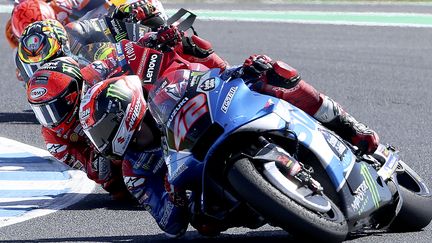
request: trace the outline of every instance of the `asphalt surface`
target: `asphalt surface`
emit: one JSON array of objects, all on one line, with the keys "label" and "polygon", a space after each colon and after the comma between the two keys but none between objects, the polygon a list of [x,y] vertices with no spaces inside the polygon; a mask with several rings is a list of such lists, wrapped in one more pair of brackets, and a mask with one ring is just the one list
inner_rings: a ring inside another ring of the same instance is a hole
[{"label": "asphalt surface", "polygon": [[[336,100],[357,118],[376,130],[384,143],[390,143],[400,148],[402,157],[425,179],[428,184],[432,186],[431,156],[432,130],[430,129],[432,97],[430,93],[432,89],[432,28],[369,27],[351,26],[231,22],[218,22],[198,21],[195,26],[199,34],[212,42],[215,50],[232,64],[238,64],[251,54],[264,53],[275,59],[282,59],[299,70],[303,78],[320,90]],[[158,228],[149,214],[139,209],[113,202],[105,193],[98,189],[76,205],[49,215],[6,227],[0,228],[0,242],[121,242],[162,242],[169,241]],[[23,85],[16,81],[11,51],[4,38],[0,38],[0,136],[13,139],[42,148],[45,146],[40,136],[40,127],[26,102]],[[293,242],[289,235],[276,228],[266,226],[256,230],[242,229],[231,229],[214,239],[204,238],[198,235],[192,228],[182,240],[190,242],[258,242],[266,241],[279,242]],[[380,233],[350,236],[346,242],[432,242],[432,226],[429,225],[424,231],[400,234],[390,233]],[[412,10],[418,13],[417,6],[390,7],[396,11]],[[285,8],[297,7],[306,8],[320,8],[315,5],[284,5]],[[9,14],[0,14],[1,32]],[[202,5],[193,8],[216,8],[220,5]],[[257,6],[263,9],[274,9],[276,5]],[[422,6],[421,11],[432,12],[432,7]],[[166,4],[166,9],[178,6]],[[376,11],[373,5],[368,10]],[[368,9],[368,5],[361,8]]]}]

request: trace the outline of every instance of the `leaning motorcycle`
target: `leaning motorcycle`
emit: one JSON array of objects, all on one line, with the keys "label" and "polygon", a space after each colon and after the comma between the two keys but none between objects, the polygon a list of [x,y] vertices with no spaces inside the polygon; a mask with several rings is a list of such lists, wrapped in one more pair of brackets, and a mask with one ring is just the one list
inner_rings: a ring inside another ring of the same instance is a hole
[{"label": "leaning motorcycle", "polygon": [[[394,147],[381,144],[373,155],[359,155],[357,149],[298,108],[280,99],[250,91],[243,79],[233,77],[223,81],[220,77],[218,68],[208,71],[176,70],[172,80],[162,77],[149,94],[149,108],[164,132],[163,140],[164,154],[169,173],[169,180],[172,184],[191,191],[193,219],[205,219],[228,227],[241,226],[256,228],[266,223],[282,228],[291,234],[302,238],[341,241],[350,233],[368,229],[419,230],[427,226],[432,218],[432,201],[430,191],[420,176],[403,161]],[[296,168],[294,174],[290,168]]]},{"label": "leaning motorcycle", "polygon": [[[421,177],[402,160],[394,147],[381,144],[373,155],[361,155],[356,147],[344,140],[298,108],[283,100],[251,91],[244,80],[236,76],[226,79],[220,78],[219,69],[200,69],[200,65],[187,64],[188,69],[170,68],[162,72],[159,68],[166,54],[146,49],[132,42],[121,41],[113,46],[125,73],[138,75],[148,96],[149,108],[163,132],[162,142],[164,157],[169,173],[169,182],[190,192],[191,225],[210,224],[219,225],[220,231],[231,227],[257,228],[267,223],[281,228],[295,236],[314,240],[341,241],[350,233],[373,229],[390,229],[396,231],[408,231],[419,230],[427,226],[432,218],[432,204],[431,193]],[[191,15],[177,25],[181,31],[191,27],[196,15]],[[177,64],[185,61],[171,53],[170,61]],[[175,19],[189,12],[182,10]]]}]

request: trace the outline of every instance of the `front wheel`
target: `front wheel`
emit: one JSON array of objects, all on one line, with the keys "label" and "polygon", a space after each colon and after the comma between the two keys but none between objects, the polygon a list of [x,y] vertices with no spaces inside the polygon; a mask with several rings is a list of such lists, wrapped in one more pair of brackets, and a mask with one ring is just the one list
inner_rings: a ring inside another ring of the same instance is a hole
[{"label": "front wheel", "polygon": [[403,173],[397,175],[397,179],[399,186],[399,192],[402,199],[402,206],[400,212],[390,226],[390,230],[397,232],[416,231],[420,230],[427,226],[432,221],[432,195],[430,191],[419,175],[407,165],[401,161],[399,165],[403,167]]},{"label": "front wheel", "polygon": [[249,159],[244,158],[235,162],[228,174],[228,180],[239,195],[254,209],[272,224],[280,227],[298,237],[319,240],[325,239],[329,242],[338,242],[344,240],[348,232],[348,227],[344,215],[336,205],[327,198],[325,199],[331,202],[331,208],[328,212],[324,213],[315,212],[305,208],[284,194],[267,181],[256,169]]}]

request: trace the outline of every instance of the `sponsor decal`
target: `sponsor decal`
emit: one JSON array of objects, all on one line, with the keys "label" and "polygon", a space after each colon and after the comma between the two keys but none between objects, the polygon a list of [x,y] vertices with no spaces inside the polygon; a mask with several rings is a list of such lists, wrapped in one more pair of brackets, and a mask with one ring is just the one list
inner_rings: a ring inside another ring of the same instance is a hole
[{"label": "sponsor decal", "polygon": [[39,36],[37,35],[33,35],[29,37],[26,40],[25,44],[28,49],[34,50],[38,49],[41,43],[41,40]]},{"label": "sponsor decal", "polygon": [[34,81],[35,84],[45,85],[47,84],[49,79],[50,73],[46,73],[48,74],[42,74],[36,77]]},{"label": "sponsor decal", "polygon": [[120,23],[115,19],[112,19],[110,22],[114,32],[114,37],[117,42],[119,42],[121,40],[126,38],[127,34],[127,33],[123,31],[121,25],[120,27]]},{"label": "sponsor decal", "polygon": [[148,65],[146,70],[146,74],[143,81],[145,83],[155,83],[156,80],[158,75],[162,56],[161,54],[151,54],[149,59]]},{"label": "sponsor decal", "polygon": [[185,164],[182,164],[172,175],[172,180],[176,179],[176,178],[188,168]]},{"label": "sponsor decal", "polygon": [[98,48],[94,53],[94,60],[103,60],[105,59],[113,53],[114,49],[113,47],[105,43],[98,47]]},{"label": "sponsor decal", "polygon": [[265,109],[267,109],[273,106],[274,104],[274,102],[270,99],[269,99],[264,106]]},{"label": "sponsor decal", "polygon": [[32,90],[31,89],[30,96],[33,99],[37,99],[43,96],[47,93],[47,89],[42,87],[38,87],[40,88],[36,88]]},{"label": "sponsor decal", "polygon": [[62,65],[62,72],[67,73],[78,79],[81,79],[82,76],[79,68],[76,66],[75,65],[63,62]]},{"label": "sponsor decal", "polygon": [[167,122],[167,126],[169,127],[172,121],[176,115],[177,113],[181,108],[189,99],[190,98],[185,97],[176,107],[172,112],[170,116],[170,117]]},{"label": "sponsor decal", "polygon": [[126,101],[128,97],[126,94],[125,95],[119,86],[115,83],[109,85],[107,90],[106,97],[110,97],[119,99],[120,100]]},{"label": "sponsor decal", "polygon": [[156,90],[154,93],[157,94],[159,94],[163,88],[165,88],[168,83],[168,79],[166,77],[161,84]]},{"label": "sponsor decal", "polygon": [[192,87],[198,84],[200,80],[204,73],[205,72],[201,72],[193,71],[192,73],[191,71],[190,78],[190,87]]},{"label": "sponsor decal", "polygon": [[172,99],[177,100],[181,98],[180,92],[179,91],[178,84],[176,83],[172,84],[171,84],[165,87],[165,91],[167,95],[171,97]]},{"label": "sponsor decal", "polygon": [[369,189],[369,188],[366,183],[364,180],[354,192],[355,193],[354,200],[351,204],[351,208],[353,208],[358,214],[359,215],[363,212],[364,212],[365,207],[368,203],[369,202],[369,198],[366,193]]},{"label": "sponsor decal", "polygon": [[367,166],[368,165],[362,164],[361,165],[361,170],[360,172],[364,178],[365,181],[372,195],[372,198],[375,208],[377,208],[379,207],[380,195],[377,188],[376,184],[371,175]]},{"label": "sponsor decal", "polygon": [[188,132],[195,122],[202,116],[208,112],[208,109],[206,103],[206,94],[201,94],[196,96],[191,99],[181,107],[175,118],[174,129],[174,139],[176,150],[179,152],[180,144],[185,138]]},{"label": "sponsor decal", "polygon": [[42,66],[40,69],[43,70],[54,70],[58,68],[58,62],[49,62],[47,63],[46,63],[43,65]]},{"label": "sponsor decal", "polygon": [[121,45],[121,43],[116,43],[115,45],[117,60],[120,64],[120,66],[123,66],[125,63],[124,58],[125,60],[125,58]]},{"label": "sponsor decal", "polygon": [[209,91],[215,88],[215,79],[213,78],[209,79],[208,79],[203,82],[199,87],[202,91]]},{"label": "sponsor decal", "polygon": [[[104,19],[100,18],[98,18],[97,21],[101,28],[102,29],[104,30],[104,33],[110,33],[110,32],[106,24]],[[94,25],[97,26],[97,24]]]},{"label": "sponsor decal", "polygon": [[227,95],[224,100],[221,108],[222,112],[227,113],[229,107],[231,103],[232,99],[234,96],[238,88],[239,87],[231,87]]},{"label": "sponsor decal", "polygon": [[145,48],[143,54],[141,55],[141,59],[138,65],[138,70],[137,68],[136,75],[138,75],[142,81],[144,77],[143,76],[144,68],[148,53],[149,52],[147,48]]},{"label": "sponsor decal", "polygon": [[139,116],[141,110],[142,104],[140,99],[138,99],[131,113],[129,110],[128,116],[126,120],[126,125],[128,129],[128,130],[132,130],[134,125],[135,125],[136,120]]},{"label": "sponsor decal", "polygon": [[124,47],[126,58],[127,56],[127,61],[129,65],[131,63],[129,62],[136,60],[136,56],[134,46],[135,45],[131,42],[127,42]]},{"label": "sponsor decal", "polygon": [[125,138],[123,137],[119,137],[118,139],[117,137],[117,141],[119,144],[123,144],[125,142]]},{"label": "sponsor decal", "polygon": [[[358,215],[362,214],[365,210],[365,209],[369,202],[371,197],[375,208],[379,207],[380,196],[378,190],[374,181],[368,169],[367,165],[361,163],[360,173],[363,177],[363,181],[354,192],[355,196],[353,201],[350,205],[352,209],[358,213]],[[372,197],[368,196],[367,191],[369,191],[371,196]]]},{"label": "sponsor decal", "polygon": [[47,149],[51,154],[55,154],[65,151],[67,147],[66,145],[58,144],[52,144],[48,143],[47,145]]},{"label": "sponsor decal", "polygon": [[171,216],[173,208],[174,208],[174,204],[172,202],[168,201],[165,207],[164,212],[164,213],[161,219],[158,223],[161,228],[165,228],[168,222],[170,216]]},{"label": "sponsor decal", "polygon": [[135,177],[131,177],[125,176],[124,178],[124,182],[126,186],[127,186],[129,190],[133,190],[137,188],[142,186],[144,184],[145,180],[144,178]]},{"label": "sponsor decal", "polygon": [[341,161],[343,166],[344,170],[347,169],[353,160],[352,154],[348,152],[350,151],[349,150],[343,142],[341,141],[335,136],[329,132],[323,129],[320,129],[326,141],[333,152]]},{"label": "sponsor decal", "polygon": [[98,72],[101,77],[103,77],[105,74],[105,70],[104,66],[101,61],[96,61],[91,64],[93,69],[97,72]]},{"label": "sponsor decal", "polygon": [[158,162],[154,168],[152,172],[153,174],[157,174],[155,173],[160,170],[165,164],[165,160],[161,157],[162,158],[159,158]]}]

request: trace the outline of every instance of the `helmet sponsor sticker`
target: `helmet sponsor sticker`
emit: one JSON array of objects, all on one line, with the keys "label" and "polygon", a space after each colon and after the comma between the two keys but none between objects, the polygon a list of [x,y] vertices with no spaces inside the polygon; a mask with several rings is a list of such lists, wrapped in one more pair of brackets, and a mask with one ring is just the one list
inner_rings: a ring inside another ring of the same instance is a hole
[{"label": "helmet sponsor sticker", "polygon": [[36,35],[32,35],[27,38],[25,43],[27,47],[28,48],[32,50],[34,50],[38,49],[41,43],[41,39],[40,36]]},{"label": "helmet sponsor sticker", "polygon": [[47,89],[45,88],[36,88],[32,90],[31,89],[30,96],[33,99],[37,99],[43,96],[47,93]]}]

